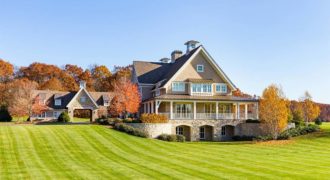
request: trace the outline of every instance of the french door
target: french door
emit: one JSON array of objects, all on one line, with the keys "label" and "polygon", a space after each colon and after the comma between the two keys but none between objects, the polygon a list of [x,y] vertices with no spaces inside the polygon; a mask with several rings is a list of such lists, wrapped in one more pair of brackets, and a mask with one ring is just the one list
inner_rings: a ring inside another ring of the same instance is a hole
[{"label": "french door", "polygon": [[175,118],[186,119],[192,118],[192,105],[190,104],[176,104],[175,107]]}]

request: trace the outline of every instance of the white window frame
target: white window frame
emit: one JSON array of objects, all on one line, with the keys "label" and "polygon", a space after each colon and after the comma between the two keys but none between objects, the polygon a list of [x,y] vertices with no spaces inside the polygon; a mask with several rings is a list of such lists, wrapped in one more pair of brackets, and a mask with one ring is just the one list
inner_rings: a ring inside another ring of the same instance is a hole
[{"label": "white window frame", "polygon": [[175,92],[185,92],[185,83],[183,82],[173,82],[172,85],[172,91]]},{"label": "white window frame", "polygon": [[[197,64],[196,69],[197,72],[204,72],[204,65],[202,64]],[[201,67],[201,69],[198,68]]]},{"label": "white window frame", "polygon": [[183,135],[183,127],[176,127],[176,134],[179,135]]},{"label": "white window frame", "polygon": [[55,103],[54,101],[55,106],[61,106],[61,99],[55,99]]},{"label": "white window frame", "polygon": [[[222,93],[223,94],[228,92],[228,88],[227,84],[223,83],[216,83],[215,85],[215,89],[216,93]],[[220,88],[218,91],[218,86]]]},{"label": "white window frame", "polygon": [[104,101],[104,106],[107,106],[105,107],[110,106],[110,102],[107,100],[108,101]]},{"label": "white window frame", "polygon": [[56,119],[57,118],[59,117],[59,112],[55,111],[54,110],[53,115]]},{"label": "white window frame", "polygon": [[191,92],[194,93],[198,93],[211,94],[212,92],[212,88],[213,90],[212,84],[206,83],[194,83],[192,84],[191,85]]}]

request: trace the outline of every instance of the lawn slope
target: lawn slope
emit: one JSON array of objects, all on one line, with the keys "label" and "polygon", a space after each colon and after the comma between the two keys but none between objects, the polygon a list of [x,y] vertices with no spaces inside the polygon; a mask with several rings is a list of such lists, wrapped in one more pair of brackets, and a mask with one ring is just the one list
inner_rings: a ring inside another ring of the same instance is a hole
[{"label": "lawn slope", "polygon": [[47,178],[60,179],[136,179],[163,178],[186,179],[220,179],[236,179],[245,178],[256,179],[273,178],[318,179],[330,177],[330,125],[322,125],[323,132],[316,134],[297,138],[293,141],[284,143],[263,143],[259,144],[241,143],[169,143],[156,140],[133,137],[101,126],[93,125],[58,125],[28,126],[24,125],[0,126],[0,179],[11,179],[15,178],[28,179],[43,179]]}]

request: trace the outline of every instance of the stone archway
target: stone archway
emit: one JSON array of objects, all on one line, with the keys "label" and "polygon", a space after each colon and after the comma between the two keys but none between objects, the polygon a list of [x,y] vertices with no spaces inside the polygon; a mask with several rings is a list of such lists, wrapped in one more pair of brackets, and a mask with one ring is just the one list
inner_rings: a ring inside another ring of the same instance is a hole
[{"label": "stone archway", "polygon": [[213,126],[207,125],[202,125],[204,126],[200,126],[199,129],[199,140],[202,141],[213,141],[214,131],[214,130]]},{"label": "stone archway", "polygon": [[235,134],[235,126],[231,125],[225,125],[221,127],[221,131],[220,133],[222,142],[223,141],[227,141],[232,140],[232,138]]},{"label": "stone archway", "polygon": [[176,126],[175,131],[176,129],[176,133],[177,135],[181,135],[185,136],[186,141],[191,141],[191,127],[186,125],[178,125],[180,126]]},{"label": "stone archway", "polygon": [[93,122],[93,110],[91,109],[74,109],[73,112],[72,122],[91,122],[89,123]]}]

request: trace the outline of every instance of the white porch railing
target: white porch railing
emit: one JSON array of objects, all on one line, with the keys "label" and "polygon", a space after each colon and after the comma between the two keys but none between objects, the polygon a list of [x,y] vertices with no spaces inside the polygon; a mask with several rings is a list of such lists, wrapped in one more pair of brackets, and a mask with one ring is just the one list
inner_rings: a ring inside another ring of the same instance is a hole
[{"label": "white porch railing", "polygon": [[[235,113],[218,113],[218,118],[217,118],[216,113],[196,113],[196,119],[218,119],[218,120],[229,119],[227,120],[237,119],[237,114]],[[174,113],[172,114],[173,119],[194,119],[194,113]],[[246,119],[245,114],[240,114],[239,120],[240,119],[242,120],[247,119],[257,119],[257,117],[255,113],[249,113]],[[169,120],[171,116],[169,112],[160,112],[157,114],[160,114],[165,115]]]},{"label": "white porch railing", "polygon": [[196,119],[216,119],[216,113],[196,113]]},{"label": "white porch railing", "polygon": [[176,119],[193,119],[193,113],[173,113],[173,118]]},{"label": "white porch railing", "polygon": [[219,113],[218,115],[218,119],[235,119],[235,114],[233,113]]}]

